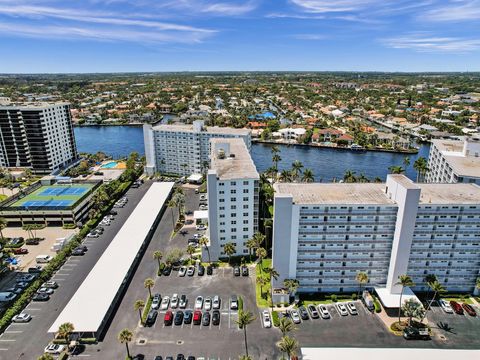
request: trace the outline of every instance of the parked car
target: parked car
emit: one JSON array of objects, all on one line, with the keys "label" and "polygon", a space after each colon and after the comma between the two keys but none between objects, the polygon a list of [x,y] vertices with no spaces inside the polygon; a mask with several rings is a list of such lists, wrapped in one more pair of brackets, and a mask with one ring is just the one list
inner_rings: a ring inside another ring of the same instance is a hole
[{"label": "parked car", "polygon": [[154,325],[158,315],[158,311],[154,309],[151,309],[149,312],[145,321],[145,326],[152,326]]},{"label": "parked car", "polygon": [[206,225],[202,224],[198,224],[200,225],[196,225],[196,230],[201,231],[205,230],[207,229]]},{"label": "parked car", "polygon": [[273,325],[272,324],[269,311],[267,310],[263,310],[262,315],[263,324],[265,328],[269,328]]},{"label": "parked car", "polygon": [[56,344],[51,343],[47,345],[44,350],[45,353],[54,354],[59,354],[64,351],[66,345]]},{"label": "parked car", "polygon": [[162,275],[165,276],[169,276],[171,272],[172,268],[169,266],[165,266],[163,270],[162,271]]},{"label": "parked car", "polygon": [[202,194],[199,196],[199,200],[207,200],[207,195],[206,194]]},{"label": "parked car", "polygon": [[471,305],[464,303],[462,303],[462,308],[471,316],[475,316],[477,315],[475,310]]},{"label": "parked car", "polygon": [[92,231],[90,232],[86,235],[86,237],[91,238],[98,238],[100,234],[97,232]]},{"label": "parked car", "polygon": [[290,309],[290,316],[292,320],[295,324],[300,324],[301,322],[300,316],[297,310],[296,309],[292,309],[291,311]]},{"label": "parked car", "polygon": [[234,276],[240,276],[240,268],[238,266],[234,266],[233,271]]},{"label": "parked car", "polygon": [[309,304],[307,307],[308,310],[312,319],[317,319],[319,318],[319,314],[317,310],[313,304]]},{"label": "parked car", "polygon": [[199,310],[195,310],[193,316],[193,324],[196,325],[200,325],[202,317],[202,312]]},{"label": "parked car", "polygon": [[350,314],[353,315],[358,315],[358,312],[356,308],[354,303],[353,302],[349,302],[347,305],[347,308]]},{"label": "parked car", "polygon": [[212,307],[212,299],[210,297],[206,297],[204,300],[204,309],[208,311],[210,311]]},{"label": "parked car", "polygon": [[14,249],[13,252],[16,255],[21,255],[28,254],[28,249],[24,248],[16,248],[18,249]]},{"label": "parked car", "polygon": [[52,280],[48,280],[50,281],[46,281],[42,286],[42,287],[54,289],[58,288],[58,284],[54,281]]},{"label": "parked car", "polygon": [[298,311],[302,320],[309,320],[309,316],[308,312],[304,306],[300,306],[298,309]]},{"label": "parked car", "polygon": [[116,216],[118,213],[118,212],[114,210],[110,210],[109,212],[109,216],[110,215]]},{"label": "parked car", "polygon": [[221,316],[220,315],[220,311],[218,310],[213,310],[212,313],[212,317],[211,322],[212,320],[212,325],[218,326],[220,324],[220,320]]},{"label": "parked car", "polygon": [[165,313],[164,320],[164,325],[169,326],[171,326],[173,321],[173,312],[170,310],[169,310]]},{"label": "parked car", "polygon": [[200,264],[198,267],[198,273],[197,271],[198,276],[203,276],[205,272],[205,268],[204,266]]},{"label": "parked car", "polygon": [[190,265],[187,270],[186,274],[188,275],[186,276],[193,276],[195,272],[195,266],[191,265]]},{"label": "parked car", "polygon": [[33,297],[32,296],[32,301],[38,302],[42,302],[47,301],[51,298],[50,297],[48,294],[42,293],[35,293]]},{"label": "parked car", "polygon": [[238,310],[238,299],[236,295],[232,295],[230,299],[230,309],[233,310]]},{"label": "parked car", "polygon": [[51,288],[42,287],[37,290],[38,295],[39,294],[47,294],[49,295],[53,294],[54,290]]},{"label": "parked car", "polygon": [[453,301],[450,301],[450,305],[454,312],[460,315],[463,315],[464,313],[464,311],[461,305],[455,301],[451,300]]},{"label": "parked car", "polygon": [[439,299],[438,302],[445,313],[453,314],[454,312],[452,308],[448,302],[443,299]]},{"label": "parked car", "polygon": [[186,308],[187,303],[188,301],[186,295],[182,294],[180,297],[179,304],[179,308],[183,309]]},{"label": "parked car", "polygon": [[184,324],[190,324],[192,322],[193,314],[191,310],[186,310],[184,313],[184,320],[183,318]]},{"label": "parked car", "polygon": [[195,310],[201,310],[203,306],[203,301],[204,301],[202,296],[197,296],[197,297],[195,301],[195,307],[194,305]]},{"label": "parked car", "polygon": [[167,310],[169,306],[170,300],[169,296],[164,296],[166,297],[163,297],[160,308],[162,310]]},{"label": "parked car", "polygon": [[37,266],[29,267],[28,269],[28,273],[32,274],[36,274],[41,272],[44,269],[39,265],[35,265]]},{"label": "parked car", "polygon": [[79,248],[75,248],[72,252],[72,256],[82,256],[86,253],[85,252],[84,250]]},{"label": "parked car", "polygon": [[216,294],[213,298],[212,303],[212,308],[215,309],[220,309],[221,304],[221,300],[219,296],[217,295]]},{"label": "parked car", "polygon": [[161,302],[161,295],[159,293],[155,293],[152,299],[152,301],[151,308],[157,310],[155,309],[159,309]]},{"label": "parked car", "polygon": [[37,245],[39,244],[39,240],[37,239],[27,239],[25,242],[26,245]]},{"label": "parked car", "polygon": [[422,328],[408,327],[406,328],[405,328],[403,333],[403,337],[408,340],[413,339],[419,339],[426,340],[430,339],[430,337],[429,332],[427,328]]},{"label": "parked car", "polygon": [[241,272],[242,276],[249,276],[249,271],[248,267],[244,265],[243,267],[242,265]]},{"label": "parked car", "polygon": [[204,204],[203,204],[199,206],[199,210],[202,211],[208,210],[208,205]]},{"label": "parked car", "polygon": [[186,275],[187,269],[185,266],[181,266],[179,270],[179,275],[180,277],[184,277]]},{"label": "parked car", "polygon": [[324,319],[330,319],[331,316],[329,312],[327,307],[324,305],[318,305],[318,309],[323,320]]},{"label": "parked car", "polygon": [[171,299],[170,307],[174,309],[178,307],[179,299],[179,297],[177,293],[174,293]]},{"label": "parked car", "polygon": [[21,275],[16,278],[16,281],[17,283],[22,282],[30,282],[36,279],[38,273],[31,273],[27,274]]},{"label": "parked car", "polygon": [[341,316],[346,316],[348,315],[348,311],[346,306],[344,305],[346,304],[340,303],[336,305],[337,309]]},{"label": "parked car", "polygon": [[207,265],[207,269],[206,271],[207,275],[212,275],[213,273],[213,268],[210,264],[208,267]]},{"label": "parked car", "polygon": [[183,321],[184,315],[183,311],[180,310],[176,312],[174,318],[174,324],[177,326],[182,325]]},{"label": "parked car", "polygon": [[202,317],[202,325],[205,326],[209,326],[210,324],[211,317],[210,312],[206,311],[204,311]]},{"label": "parked car", "polygon": [[21,313],[17,315],[15,315],[12,319],[12,321],[16,323],[24,323],[29,322],[32,318],[32,316],[30,314],[26,313]]}]

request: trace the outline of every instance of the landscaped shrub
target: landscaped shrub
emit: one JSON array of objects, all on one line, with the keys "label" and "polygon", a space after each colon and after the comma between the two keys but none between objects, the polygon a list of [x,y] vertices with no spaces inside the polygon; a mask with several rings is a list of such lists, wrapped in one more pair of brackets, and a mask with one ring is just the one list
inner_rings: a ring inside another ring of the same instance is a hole
[{"label": "landscaped shrub", "polygon": [[149,312],[152,304],[153,298],[149,296],[146,303],[142,313],[142,324],[144,324],[148,315]]},{"label": "landscaped shrub", "polygon": [[64,360],[68,359],[68,354],[69,353],[63,352],[59,355],[58,360]]},{"label": "landscaped shrub", "polygon": [[331,301],[333,302],[337,302],[337,295],[333,294],[330,296]]},{"label": "landscaped shrub", "polygon": [[239,311],[242,310],[243,310],[243,299],[242,297],[238,297],[238,305]]},{"label": "landscaped shrub", "polygon": [[374,302],[374,308],[376,313],[380,313],[382,310],[381,306],[378,300],[375,296],[372,295]]},{"label": "landscaped shrub", "polygon": [[75,229],[76,227],[76,225],[72,223],[69,223],[65,224],[61,227],[64,229]]},{"label": "landscaped shrub", "polygon": [[274,326],[277,327],[279,326],[279,316],[277,311],[273,311],[272,314],[272,321]]},{"label": "landscaped shrub", "polygon": [[358,297],[356,293],[352,293],[351,297],[352,299],[353,300],[357,300]]}]

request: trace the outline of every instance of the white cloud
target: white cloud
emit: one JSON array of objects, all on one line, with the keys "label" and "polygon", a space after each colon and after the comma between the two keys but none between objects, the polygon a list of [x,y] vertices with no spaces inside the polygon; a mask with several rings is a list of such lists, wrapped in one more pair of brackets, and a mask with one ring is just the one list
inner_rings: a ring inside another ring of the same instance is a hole
[{"label": "white cloud", "polygon": [[397,37],[381,39],[381,42],[388,47],[399,49],[411,49],[420,52],[434,52],[457,53],[462,53],[471,52],[480,49],[480,39],[471,39],[465,38],[436,36],[428,33],[422,33],[420,34],[409,34]]},{"label": "white cloud", "polygon": [[292,37],[301,40],[311,40],[313,41],[324,40],[328,37],[327,36],[320,34],[294,34],[296,35],[292,35]]},{"label": "white cloud", "polygon": [[480,0],[455,0],[457,1],[452,1],[447,5],[432,9],[423,14],[419,16],[419,20],[438,21],[459,21],[480,20]]},{"label": "white cloud", "polygon": [[363,8],[367,5],[371,5],[379,1],[373,0],[339,0],[335,1],[329,0],[290,0],[293,4],[299,7],[306,12],[317,13],[345,12],[349,12],[359,10]]}]

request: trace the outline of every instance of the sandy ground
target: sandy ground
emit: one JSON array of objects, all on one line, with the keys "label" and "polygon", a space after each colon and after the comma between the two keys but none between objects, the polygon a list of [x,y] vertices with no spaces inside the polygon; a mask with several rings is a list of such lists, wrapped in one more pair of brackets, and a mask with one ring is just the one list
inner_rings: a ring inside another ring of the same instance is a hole
[{"label": "sandy ground", "polygon": [[7,195],[9,197],[19,192],[19,188],[9,189],[5,187],[0,187],[0,194],[5,195]]}]

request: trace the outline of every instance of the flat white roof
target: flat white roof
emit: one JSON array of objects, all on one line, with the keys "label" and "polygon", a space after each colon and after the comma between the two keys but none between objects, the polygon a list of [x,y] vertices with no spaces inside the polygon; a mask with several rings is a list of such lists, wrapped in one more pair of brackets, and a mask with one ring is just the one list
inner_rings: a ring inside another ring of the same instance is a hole
[{"label": "flat white roof", "polygon": [[56,333],[60,325],[66,322],[73,323],[76,332],[97,332],[135,259],[155,220],[174,186],[174,182],[166,182],[162,183],[153,183],[112,241],[66,306],[49,329],[49,333]]},{"label": "flat white roof", "polygon": [[364,359],[375,360],[383,360],[387,359],[392,360],[419,359],[452,360],[451,359],[473,360],[479,358],[480,350],[464,350],[442,349],[394,348],[301,348],[302,358],[304,360],[333,359],[338,360]]},{"label": "flat white roof", "polygon": [[198,181],[202,180],[203,176],[202,174],[194,174],[190,175],[187,179],[187,181]]},{"label": "flat white roof", "polygon": [[193,214],[194,219],[208,219],[208,210],[196,210],[195,212],[194,210],[194,216]]},{"label": "flat white roof", "polygon": [[[383,305],[388,308],[398,308],[400,303],[400,294],[394,294],[385,288],[380,288],[376,287],[375,289]],[[420,301],[414,293],[408,286],[403,289],[402,301],[402,305],[408,300],[412,299],[420,303]]]}]

